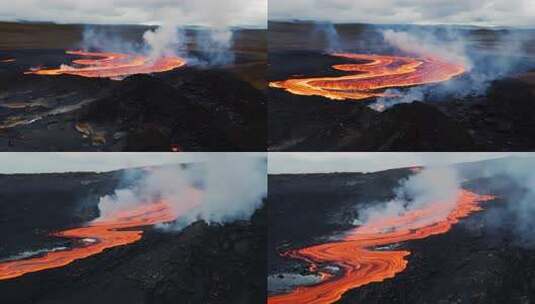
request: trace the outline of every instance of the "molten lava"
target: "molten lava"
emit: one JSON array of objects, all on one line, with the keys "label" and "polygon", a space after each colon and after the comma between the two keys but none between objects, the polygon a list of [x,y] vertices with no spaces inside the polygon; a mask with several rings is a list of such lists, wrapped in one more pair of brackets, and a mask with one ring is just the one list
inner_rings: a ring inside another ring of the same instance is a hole
[{"label": "molten lava", "polygon": [[104,52],[100,53],[95,52],[67,51],[67,54],[76,55],[90,58],[82,59],[77,59],[73,61],[76,66],[63,65],[57,69],[43,69],[39,68],[30,70],[25,74],[50,75],[60,75],[65,74],[86,77],[98,77],[119,79],[126,76],[136,74],[144,74],[169,71],[181,67],[185,65],[185,60],[181,58],[173,56],[161,57],[156,59],[152,59],[140,55],[136,55],[113,53]]},{"label": "molten lava", "polygon": [[[313,304],[332,303],[340,299],[346,291],[374,282],[379,282],[392,277],[406,268],[408,261],[404,258],[411,253],[406,250],[399,251],[387,250],[379,251],[376,247],[390,245],[410,240],[422,239],[430,236],[445,233],[462,218],[482,209],[479,204],[485,201],[491,200],[495,197],[484,195],[479,195],[462,189],[453,210],[451,202],[437,202],[418,209],[397,216],[374,219],[350,232],[343,240],[290,251],[283,254],[310,263],[310,270],[319,274],[322,281],[314,285],[298,287],[289,293],[268,297],[268,304],[287,303],[297,304],[302,303]],[[335,275],[329,272],[320,270],[322,264],[336,265],[342,269],[342,275]]]},{"label": "molten lava", "polygon": [[336,70],[353,73],[347,76],[291,79],[281,81],[271,82],[269,87],[280,88],[297,95],[320,96],[335,100],[344,100],[348,99],[359,100],[375,97],[389,97],[383,91],[389,88],[406,87],[446,81],[465,72],[465,67],[436,57],[414,58],[408,57],[342,53],[337,53],[332,56],[366,62],[364,63],[342,64],[332,66]]},{"label": "molten lava", "polygon": [[52,251],[38,257],[26,259],[9,261],[0,263],[0,280],[10,279],[21,276],[27,273],[64,266],[76,260],[85,258],[102,252],[106,249],[114,247],[129,244],[137,241],[142,238],[143,230],[134,228],[171,221],[175,219],[175,215],[172,211],[170,206],[163,202],[149,204],[145,204],[130,210],[119,212],[110,217],[94,220],[84,227],[61,231],[53,234],[54,236],[79,240],[79,244],[72,248],[59,251]]}]

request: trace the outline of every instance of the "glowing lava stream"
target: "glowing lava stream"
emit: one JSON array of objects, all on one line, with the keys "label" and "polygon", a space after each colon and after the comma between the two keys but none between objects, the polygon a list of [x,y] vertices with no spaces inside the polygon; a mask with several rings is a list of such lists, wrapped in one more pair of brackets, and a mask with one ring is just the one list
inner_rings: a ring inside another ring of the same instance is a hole
[{"label": "glowing lava stream", "polygon": [[[451,202],[438,202],[397,216],[372,220],[350,232],[343,240],[290,251],[283,255],[303,260],[311,264],[309,269],[320,274],[322,282],[314,285],[298,287],[289,293],[271,296],[267,299],[269,304],[286,303],[298,304],[303,303],[311,304],[332,303],[340,299],[346,291],[374,282],[379,282],[392,277],[406,268],[407,264],[405,257],[409,255],[410,251],[377,251],[376,247],[394,244],[410,240],[422,239],[434,235],[446,233],[456,223],[462,218],[482,209],[479,204],[485,201],[492,200],[494,196],[480,195],[462,189],[457,200],[457,204],[452,208]],[[338,265],[342,270],[342,274],[338,276],[320,270],[320,264]]]},{"label": "glowing lava stream", "polygon": [[388,97],[382,92],[387,88],[404,87],[435,83],[446,81],[465,72],[465,67],[433,56],[422,58],[416,58],[397,56],[342,53],[334,53],[333,56],[354,60],[365,61],[367,63],[359,63],[334,65],[333,68],[337,70],[355,73],[351,75],[338,77],[326,77],[291,79],[280,81],[271,82],[269,87],[280,88],[297,95],[320,96],[335,100],[344,100],[348,99],[359,100],[375,97]]},{"label": "glowing lava stream", "polygon": [[132,229],[134,228],[172,221],[176,217],[170,206],[163,202],[141,205],[136,208],[116,213],[113,216],[92,221],[87,226],[61,231],[53,234],[54,236],[75,239],[80,239],[82,244],[66,250],[48,252],[43,255],[38,257],[4,262],[0,264],[0,280],[10,279],[21,276],[27,273],[64,266],[76,260],[85,258],[102,252],[106,249],[127,244],[133,243],[141,239],[143,232],[141,229]]},{"label": "glowing lava stream", "polygon": [[153,60],[145,56],[105,52],[99,53],[95,52],[67,51],[66,54],[76,55],[86,57],[92,57],[95,59],[77,59],[72,62],[80,67],[64,65],[57,69],[37,69],[26,72],[25,74],[50,75],[60,75],[64,74],[88,77],[119,78],[134,74],[144,74],[169,71],[183,66],[187,63],[181,58],[173,56],[161,57]]}]

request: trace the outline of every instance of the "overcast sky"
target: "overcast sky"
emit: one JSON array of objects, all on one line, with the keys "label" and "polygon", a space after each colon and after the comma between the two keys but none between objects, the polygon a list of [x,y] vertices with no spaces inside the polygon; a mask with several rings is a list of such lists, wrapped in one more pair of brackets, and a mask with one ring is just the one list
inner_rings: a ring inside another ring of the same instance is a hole
[{"label": "overcast sky", "polygon": [[341,172],[372,172],[395,168],[423,165],[442,165],[462,162],[466,162],[510,156],[535,156],[535,153],[468,153],[464,152],[454,153],[380,153],[351,153],[340,152],[336,153],[269,153],[268,168],[270,174],[287,173],[318,173]]},{"label": "overcast sky", "polygon": [[223,25],[265,27],[267,18],[267,0],[261,0],[117,0],[16,0],[12,1],[0,0],[0,20],[9,21],[19,20],[42,21],[51,21],[59,23],[87,23],[110,24],[159,24],[166,19],[173,18],[175,22],[181,25],[198,25],[219,26]]},{"label": "overcast sky", "polygon": [[[138,167],[156,165],[175,164],[206,160],[206,159],[235,153],[137,153],[119,153],[115,152],[107,153],[103,152],[95,153],[15,153],[7,152],[5,153],[0,153],[0,173],[40,173],[63,172],[79,172],[83,171],[96,172],[101,172],[133,167]],[[253,156],[262,156],[266,153],[239,153],[242,157]]]},{"label": "overcast sky", "polygon": [[283,20],[294,19],[327,21],[347,23],[387,23],[391,24],[406,23],[429,24],[461,24],[491,26],[510,26],[535,27],[535,0],[530,0],[290,0],[269,0],[269,20]]}]

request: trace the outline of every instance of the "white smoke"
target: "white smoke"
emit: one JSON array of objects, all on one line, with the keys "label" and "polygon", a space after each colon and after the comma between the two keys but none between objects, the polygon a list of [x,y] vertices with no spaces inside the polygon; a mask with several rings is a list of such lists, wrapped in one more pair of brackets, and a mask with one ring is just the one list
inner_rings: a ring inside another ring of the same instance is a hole
[{"label": "white smoke", "polygon": [[359,223],[376,220],[385,217],[391,218],[415,210],[420,209],[435,203],[446,204],[446,208],[441,208],[442,212],[426,219],[427,223],[421,222],[422,226],[446,218],[456,205],[460,187],[460,180],[456,170],[449,167],[426,167],[420,172],[401,181],[399,186],[394,191],[395,197],[388,201],[375,204],[371,207],[367,207],[359,211]]},{"label": "white smoke", "polygon": [[407,90],[403,92],[397,89],[387,89],[383,94],[390,96],[396,96],[394,97],[382,97],[378,98],[375,102],[369,105],[371,109],[381,112],[397,104],[406,103],[411,103],[415,101],[423,101],[425,96],[423,92],[420,87],[415,87]]},{"label": "white smoke", "polygon": [[520,32],[513,32],[506,35],[497,35],[493,38],[495,43],[493,47],[486,46],[482,49],[477,47],[478,41],[473,37],[469,36],[470,32],[448,27],[442,27],[433,29],[420,29],[409,31],[399,31],[390,29],[380,31],[385,43],[409,55],[423,57],[436,57],[454,64],[462,64],[466,70],[463,81],[448,81],[440,84],[440,87],[419,86],[406,91],[387,91],[387,93],[394,93],[392,97],[380,98],[377,103],[369,106],[373,109],[381,111],[400,103],[409,103],[415,100],[423,101],[426,93],[441,94],[463,98],[467,96],[485,94],[492,81],[505,76],[518,66],[519,62],[526,53],[526,49],[533,39]]},{"label": "white smoke", "polygon": [[[164,201],[171,206],[177,218],[176,224],[160,225],[168,230],[180,229],[198,220],[203,220],[209,223],[225,223],[237,220],[248,220],[261,205],[267,194],[267,166],[265,157],[248,156],[240,153],[212,153],[203,162],[181,167],[160,167],[151,169],[131,187],[116,190],[114,194],[105,196],[100,199],[99,207],[102,217],[107,217],[118,211],[157,201]],[[124,180],[130,180],[131,176],[126,175]]]},{"label": "white smoke", "polygon": [[389,29],[381,32],[382,35],[385,42],[395,47],[404,52],[415,55],[425,57],[437,57],[443,60],[446,60],[452,63],[464,65],[467,70],[471,69],[472,65],[466,54],[465,45],[463,41],[459,40],[453,40],[445,42],[438,39],[430,33],[422,33],[417,36],[403,31],[397,31]]},{"label": "white smoke", "polygon": [[182,34],[178,27],[175,23],[171,21],[172,22],[166,22],[161,26],[153,30],[149,30],[144,33],[143,36],[144,41],[149,48],[149,57],[152,59],[157,59],[166,56],[176,55],[182,45],[184,38]]}]

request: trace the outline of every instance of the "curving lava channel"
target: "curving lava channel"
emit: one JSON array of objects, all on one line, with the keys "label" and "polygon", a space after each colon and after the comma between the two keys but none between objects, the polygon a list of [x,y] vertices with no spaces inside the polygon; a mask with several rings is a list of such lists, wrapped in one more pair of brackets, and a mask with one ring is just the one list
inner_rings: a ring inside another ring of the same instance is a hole
[{"label": "curving lava channel", "polygon": [[[452,202],[437,202],[397,216],[374,219],[350,232],[343,240],[290,251],[283,254],[290,257],[303,260],[311,264],[310,270],[319,274],[322,281],[318,284],[307,286],[300,286],[286,294],[275,295],[268,298],[268,304],[288,303],[297,304],[301,303],[314,304],[332,303],[340,299],[346,291],[374,282],[379,282],[392,277],[406,268],[408,261],[404,258],[411,253],[406,250],[395,251],[377,248],[381,246],[394,245],[400,242],[425,238],[434,235],[446,233],[458,221],[474,212],[481,210],[480,203],[494,198],[493,196],[481,195],[462,189],[452,210]],[[324,264],[337,265],[342,271],[342,275],[336,275],[331,272],[321,270]]]},{"label": "curving lava channel", "polygon": [[341,64],[333,65],[334,69],[352,74],[347,76],[331,77],[302,78],[271,82],[269,87],[280,88],[297,95],[320,96],[335,100],[344,100],[348,99],[359,100],[376,97],[389,97],[383,91],[389,88],[406,87],[446,81],[465,72],[465,67],[437,57],[429,56],[422,58],[415,58],[399,56],[341,53],[336,53],[332,56],[359,61],[364,61],[364,63]]},{"label": "curving lava channel", "polygon": [[79,240],[78,244],[72,248],[58,251],[51,251],[37,257],[25,259],[9,261],[0,263],[0,280],[15,278],[31,272],[35,272],[47,269],[64,266],[76,260],[85,258],[102,252],[106,249],[127,244],[133,243],[141,239],[143,232],[140,228],[135,228],[171,221],[176,218],[169,205],[163,202],[150,204],[145,204],[133,209],[128,210],[115,213],[113,216],[95,220],[83,227],[65,230],[53,234],[54,236]]},{"label": "curving lava channel", "polygon": [[144,74],[169,71],[183,66],[186,64],[185,60],[179,57],[173,56],[161,57],[154,60],[140,55],[100,52],[66,51],[67,54],[76,55],[89,58],[72,60],[75,66],[63,65],[57,69],[44,69],[38,68],[27,72],[24,74],[51,75],[60,75],[65,74],[86,77],[97,77],[117,79],[135,74]]}]

